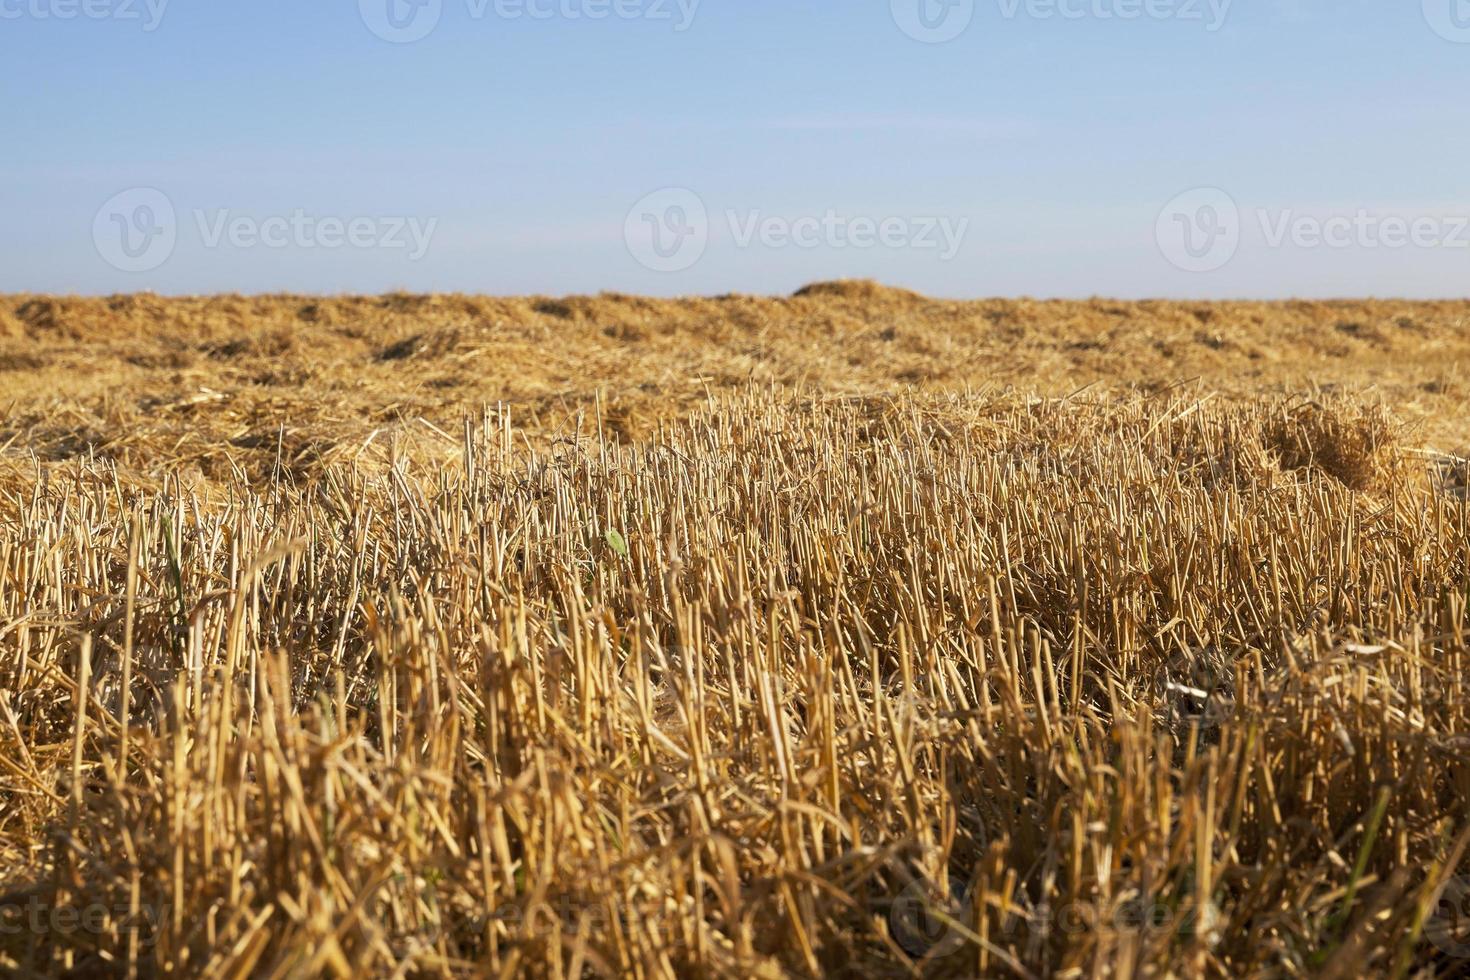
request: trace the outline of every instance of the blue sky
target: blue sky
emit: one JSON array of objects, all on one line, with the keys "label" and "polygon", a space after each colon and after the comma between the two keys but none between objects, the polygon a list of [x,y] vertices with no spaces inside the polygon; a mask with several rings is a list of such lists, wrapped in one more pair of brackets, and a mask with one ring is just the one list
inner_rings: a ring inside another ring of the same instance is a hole
[{"label": "blue sky", "polygon": [[[787,292],[811,280],[866,275],[940,296],[1452,296],[1470,292],[1470,90],[1470,0],[1159,0],[925,0],[937,32],[964,27],[942,44],[912,36],[914,0],[446,0],[437,12],[398,0],[0,0],[0,209],[0,292],[103,293],[463,291],[503,294]],[[399,23],[434,28],[412,44],[380,38],[387,3],[401,3]],[[651,259],[640,228],[660,238],[683,249],[667,262]],[[114,247],[124,234],[143,255],[134,271]]]}]

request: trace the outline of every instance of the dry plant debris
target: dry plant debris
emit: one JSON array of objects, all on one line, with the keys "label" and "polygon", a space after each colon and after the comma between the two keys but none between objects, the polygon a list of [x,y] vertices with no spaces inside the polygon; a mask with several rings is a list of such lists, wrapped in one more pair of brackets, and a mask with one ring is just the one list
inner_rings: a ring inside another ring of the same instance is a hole
[{"label": "dry plant debris", "polygon": [[487,299],[462,297],[9,299],[2,303],[0,467],[0,970],[18,975],[361,976],[1449,976],[1470,968],[1470,541],[1463,441],[1467,304],[946,303],[867,284],[820,284],[789,300]]}]

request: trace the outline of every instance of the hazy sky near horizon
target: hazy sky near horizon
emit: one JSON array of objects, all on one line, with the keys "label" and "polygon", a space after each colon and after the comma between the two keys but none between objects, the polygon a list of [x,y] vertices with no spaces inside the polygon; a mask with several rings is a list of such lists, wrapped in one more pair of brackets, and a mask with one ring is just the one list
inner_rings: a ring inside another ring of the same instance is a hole
[{"label": "hazy sky near horizon", "polygon": [[0,0],[0,292],[115,293],[470,291],[503,294],[788,292],[812,280],[867,276],[941,296],[1465,296],[1470,284],[1470,0],[449,0]]}]

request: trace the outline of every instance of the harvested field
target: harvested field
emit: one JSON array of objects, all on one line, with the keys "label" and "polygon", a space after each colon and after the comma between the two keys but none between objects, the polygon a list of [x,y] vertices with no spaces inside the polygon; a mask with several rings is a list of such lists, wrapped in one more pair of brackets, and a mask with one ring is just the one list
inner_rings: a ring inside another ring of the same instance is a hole
[{"label": "harvested field", "polygon": [[1450,976],[1470,970],[1470,381],[1470,303],[947,302],[864,283],[833,283],[784,299],[200,298],[6,298],[0,315],[0,969],[25,975],[400,976]]}]

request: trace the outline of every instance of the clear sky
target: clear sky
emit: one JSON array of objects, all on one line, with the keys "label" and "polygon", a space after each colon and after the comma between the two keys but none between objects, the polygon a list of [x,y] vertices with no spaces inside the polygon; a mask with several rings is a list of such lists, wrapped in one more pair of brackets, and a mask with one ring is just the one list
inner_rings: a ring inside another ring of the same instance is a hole
[{"label": "clear sky", "polygon": [[860,275],[942,296],[1464,296],[1470,284],[1470,0],[543,0],[0,0],[0,292],[116,293],[471,291],[501,294],[787,292],[811,280]]}]

